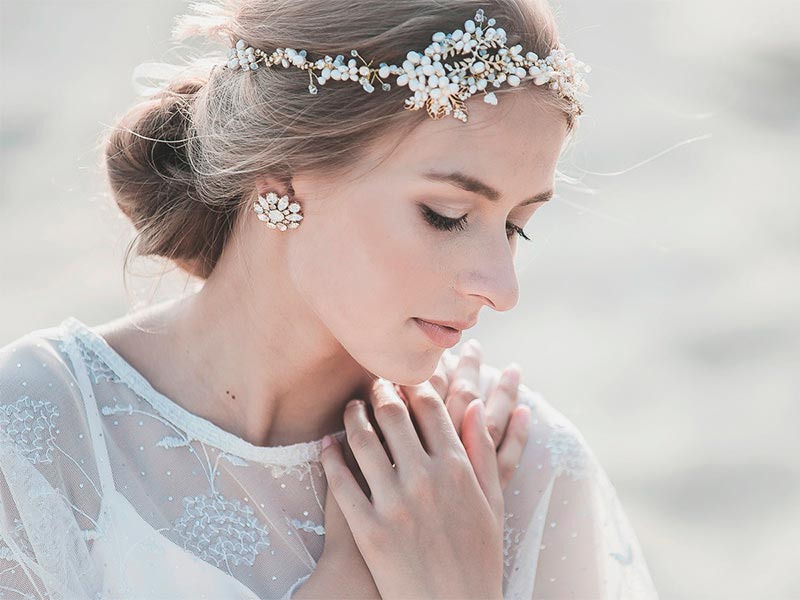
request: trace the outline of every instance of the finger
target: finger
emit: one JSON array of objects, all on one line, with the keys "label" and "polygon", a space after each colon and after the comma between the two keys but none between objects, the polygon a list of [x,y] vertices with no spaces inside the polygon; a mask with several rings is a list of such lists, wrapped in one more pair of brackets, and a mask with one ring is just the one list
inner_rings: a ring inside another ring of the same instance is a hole
[{"label": "finger", "polygon": [[429,381],[436,391],[440,398],[446,398],[449,385],[449,379],[446,366],[441,358],[434,372]]},{"label": "finger", "polygon": [[428,454],[432,456],[440,456],[453,451],[460,453],[464,452],[463,446],[442,398],[436,391],[430,381],[426,381],[418,385],[403,386],[403,390],[409,400],[409,405],[411,412],[420,431],[424,447]]},{"label": "finger", "polygon": [[529,436],[531,412],[530,406],[522,403],[513,410],[506,432],[501,445],[497,452],[498,473],[502,490],[505,489],[515,473],[520,461]]},{"label": "finger", "polygon": [[344,420],[347,441],[357,462],[359,467],[371,490],[390,490],[393,483],[394,472],[388,457],[374,429],[367,416],[365,403],[361,400],[354,399],[347,404],[344,414]]},{"label": "finger", "polygon": [[481,351],[477,340],[471,339],[461,347],[461,351],[458,363],[453,374],[445,400],[448,411],[457,432],[461,435],[463,418],[468,404],[473,400],[481,396],[480,381],[480,371]]},{"label": "finger", "polygon": [[425,457],[425,452],[410,415],[409,410],[393,383],[383,378],[380,378],[373,383],[371,398],[373,413],[389,449],[397,469],[403,471],[416,468]]},{"label": "finger", "polygon": [[479,398],[469,404],[465,415],[463,427],[464,431],[462,437],[466,451],[476,476],[487,500],[497,514],[502,514],[503,498],[498,475],[496,453],[493,442],[486,428],[484,401]]},{"label": "finger", "polygon": [[352,529],[354,525],[364,522],[371,515],[373,510],[372,505],[366,497],[347,465],[342,454],[341,448],[337,440],[332,435],[325,438],[331,440],[331,444],[322,450],[321,460],[327,481],[328,488],[335,498],[339,508],[345,516]]},{"label": "finger", "polygon": [[495,444],[495,448],[499,447],[503,439],[512,412],[517,405],[520,376],[520,370],[517,363],[513,363],[501,372],[496,383],[486,401],[486,412],[487,428]]},{"label": "finger", "polygon": [[371,498],[371,492],[368,484],[362,472],[346,438],[346,436],[341,444],[343,456],[346,464],[364,493],[369,498]]}]

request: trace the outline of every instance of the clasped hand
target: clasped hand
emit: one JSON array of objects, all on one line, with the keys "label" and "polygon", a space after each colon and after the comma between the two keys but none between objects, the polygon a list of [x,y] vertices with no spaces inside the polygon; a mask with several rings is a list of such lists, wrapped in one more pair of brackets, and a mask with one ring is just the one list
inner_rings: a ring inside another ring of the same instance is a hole
[{"label": "clasped hand", "polygon": [[[445,382],[432,380],[416,386],[397,386],[383,379],[376,381],[369,402],[378,430],[369,419],[367,402],[355,399],[348,404],[344,417],[347,439],[344,450],[336,441],[323,451],[322,460],[328,482],[328,504],[333,500],[335,506],[326,506],[326,544],[323,555],[347,555],[346,528],[352,535],[350,555],[359,554],[364,558],[361,571],[357,557],[350,556],[351,566],[339,565],[355,576],[369,580],[381,598],[502,598],[504,489],[527,439],[527,406],[515,407],[520,374],[516,368],[504,370],[486,405],[492,405],[491,426],[487,428],[486,410],[478,386],[480,362],[479,347],[465,347],[453,377]],[[338,526],[331,517],[339,511],[347,526]],[[357,597],[377,597],[373,593]],[[446,390],[444,398],[437,388]]]}]

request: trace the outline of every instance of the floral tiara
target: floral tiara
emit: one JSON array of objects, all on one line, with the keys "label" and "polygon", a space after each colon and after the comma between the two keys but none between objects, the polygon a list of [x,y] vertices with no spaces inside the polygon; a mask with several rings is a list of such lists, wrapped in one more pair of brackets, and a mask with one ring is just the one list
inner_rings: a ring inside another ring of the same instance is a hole
[{"label": "floral tiara", "polygon": [[[227,65],[228,69],[257,70],[262,59],[267,67],[280,64],[284,69],[292,66],[309,71],[309,92],[317,95],[316,83],[323,86],[329,79],[358,81],[369,94],[375,90],[372,83],[376,78],[385,92],[392,88],[385,80],[395,74],[398,86],[407,86],[415,94],[405,100],[405,110],[418,110],[424,107],[431,118],[438,119],[448,114],[465,123],[469,120],[465,101],[479,91],[484,92],[484,101],[495,106],[498,101],[494,91],[486,91],[489,86],[498,87],[505,81],[512,86],[518,86],[523,78],[532,78],[535,85],[546,85],[570,102],[570,113],[577,117],[584,112],[577,95],[589,89],[583,75],[591,71],[591,67],[580,61],[560,43],[544,59],[528,51],[523,57],[521,44],[506,48],[506,31],[502,28],[495,28],[495,18],[489,18],[484,31],[484,9],[478,9],[473,19],[465,21],[463,30],[457,29],[451,33],[436,32],[432,36],[432,42],[422,53],[409,51],[402,66],[380,63],[376,70],[353,49],[350,56],[360,58],[364,65],[358,66],[354,57],[345,62],[344,55],[327,56],[314,62],[306,60],[306,51],[278,47],[271,55],[249,46],[241,38],[229,52]],[[445,62],[451,56],[455,61]]]}]

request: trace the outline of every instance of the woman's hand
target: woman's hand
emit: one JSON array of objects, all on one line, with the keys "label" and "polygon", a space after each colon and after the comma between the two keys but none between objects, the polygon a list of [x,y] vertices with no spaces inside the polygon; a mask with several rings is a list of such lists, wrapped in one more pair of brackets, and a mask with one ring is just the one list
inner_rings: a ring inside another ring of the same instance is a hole
[{"label": "woman's hand", "polygon": [[[501,486],[504,491],[515,471],[527,441],[531,410],[527,404],[518,404],[518,390],[520,379],[520,371],[517,363],[512,363],[500,373],[498,379],[488,391],[485,408],[487,428],[497,450],[497,463]],[[460,433],[465,411],[470,402],[481,395],[480,370],[482,359],[482,348],[475,338],[462,345],[458,362],[454,369],[447,369],[444,360],[440,361],[430,381],[445,403],[456,430]],[[403,397],[403,386],[396,386]]]},{"label": "woman's hand", "polygon": [[[362,473],[373,492],[371,499],[367,497],[343,460],[337,443],[322,453],[329,486],[349,525],[355,541],[382,597],[412,596],[502,597],[503,500],[494,442],[483,423],[483,400],[469,402],[461,418],[462,443],[443,401],[430,382],[415,386],[402,386],[403,393],[409,403],[410,412],[392,383],[379,379],[375,398],[371,399],[376,419],[397,466],[392,465],[368,417],[365,402],[352,400],[345,412],[347,436]],[[514,369],[504,375],[496,389],[516,391]],[[413,413],[422,435],[417,434],[411,419]]]}]

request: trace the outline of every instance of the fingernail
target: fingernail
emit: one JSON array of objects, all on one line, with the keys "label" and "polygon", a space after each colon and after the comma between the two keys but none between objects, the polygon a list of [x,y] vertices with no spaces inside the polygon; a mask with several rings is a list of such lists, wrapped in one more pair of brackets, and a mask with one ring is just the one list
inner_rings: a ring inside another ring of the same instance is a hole
[{"label": "fingernail", "polygon": [[322,448],[323,450],[327,448],[332,442],[331,437],[330,435],[325,435],[322,440]]}]

